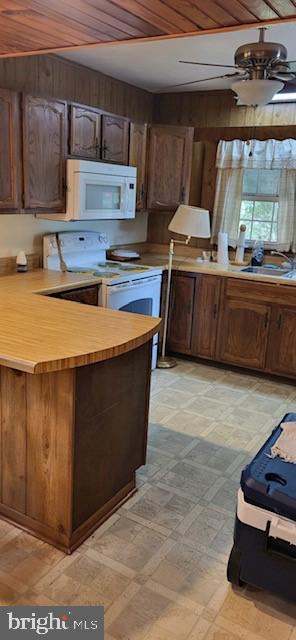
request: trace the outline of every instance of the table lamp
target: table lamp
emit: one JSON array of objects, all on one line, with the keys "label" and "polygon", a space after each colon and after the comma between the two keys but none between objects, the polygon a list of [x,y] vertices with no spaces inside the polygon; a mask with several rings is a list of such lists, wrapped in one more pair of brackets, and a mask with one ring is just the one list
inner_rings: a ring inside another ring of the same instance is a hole
[{"label": "table lamp", "polygon": [[161,354],[158,359],[157,368],[171,368],[177,365],[176,360],[166,355],[166,347],[170,298],[171,283],[172,265],[174,253],[174,243],[188,245],[191,237],[210,238],[210,222],[209,211],[201,208],[181,204],[178,208],[168,227],[169,231],[187,236],[185,240],[170,239],[167,283],[165,308],[162,347]]}]

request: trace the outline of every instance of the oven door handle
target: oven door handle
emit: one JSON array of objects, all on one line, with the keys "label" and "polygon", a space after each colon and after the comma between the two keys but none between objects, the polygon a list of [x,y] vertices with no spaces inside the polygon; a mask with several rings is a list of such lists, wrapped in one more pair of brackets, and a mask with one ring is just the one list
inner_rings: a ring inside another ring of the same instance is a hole
[{"label": "oven door handle", "polygon": [[154,276],[146,278],[135,280],[128,281],[117,285],[107,285],[109,295],[120,291],[124,291],[129,289],[133,289],[133,290],[141,288],[142,289],[148,287],[158,282],[160,286],[161,279],[160,276]]}]

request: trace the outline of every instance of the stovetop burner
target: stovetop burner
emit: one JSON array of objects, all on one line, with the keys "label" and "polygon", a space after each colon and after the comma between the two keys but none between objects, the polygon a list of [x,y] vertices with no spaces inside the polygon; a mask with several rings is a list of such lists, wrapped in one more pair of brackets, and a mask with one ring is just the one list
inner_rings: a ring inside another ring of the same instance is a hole
[{"label": "stovetop burner", "polygon": [[116,277],[122,274],[131,273],[138,273],[151,270],[148,266],[136,265],[124,263],[124,264],[116,262],[110,261],[108,262],[102,262],[94,263],[89,265],[81,266],[75,266],[68,268],[68,272],[81,273],[86,273],[92,275],[96,275],[104,277],[111,278]]}]

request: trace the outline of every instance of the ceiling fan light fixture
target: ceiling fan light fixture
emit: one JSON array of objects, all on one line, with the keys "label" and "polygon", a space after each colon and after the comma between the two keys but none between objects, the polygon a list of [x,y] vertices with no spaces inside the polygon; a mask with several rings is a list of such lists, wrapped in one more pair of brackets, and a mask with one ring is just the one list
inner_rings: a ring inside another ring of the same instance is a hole
[{"label": "ceiling fan light fixture", "polygon": [[232,83],[231,88],[237,95],[242,104],[250,106],[260,106],[267,105],[278,92],[284,87],[284,83],[278,80],[258,79],[252,79],[248,80],[243,80]]}]

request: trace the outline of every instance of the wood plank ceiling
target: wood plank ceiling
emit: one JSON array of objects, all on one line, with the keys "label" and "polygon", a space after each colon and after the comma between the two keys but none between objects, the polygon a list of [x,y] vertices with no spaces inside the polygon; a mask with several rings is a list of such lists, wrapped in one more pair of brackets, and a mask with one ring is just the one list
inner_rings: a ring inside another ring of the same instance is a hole
[{"label": "wood plank ceiling", "polygon": [[4,57],[60,50],[96,44],[134,39],[171,37],[189,34],[222,31],[241,28],[242,26],[296,20],[296,0],[105,0],[0,0],[0,56]]}]

